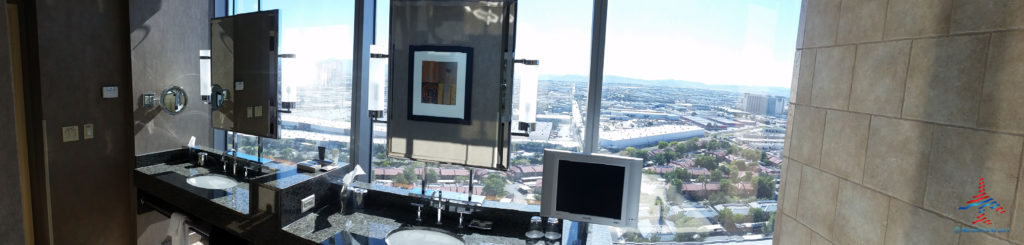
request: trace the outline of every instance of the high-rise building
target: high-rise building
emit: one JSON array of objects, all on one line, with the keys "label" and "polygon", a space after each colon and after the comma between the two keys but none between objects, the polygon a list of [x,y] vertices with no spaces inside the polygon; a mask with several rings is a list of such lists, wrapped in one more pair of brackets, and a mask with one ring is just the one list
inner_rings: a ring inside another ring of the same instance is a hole
[{"label": "high-rise building", "polygon": [[747,112],[753,114],[765,115],[767,113],[768,101],[768,96],[764,95],[756,94],[744,93],[743,100],[743,109]]},{"label": "high-rise building", "polygon": [[743,110],[751,114],[766,115],[778,115],[785,114],[786,102],[786,98],[784,97],[767,95],[745,93],[742,100]]}]

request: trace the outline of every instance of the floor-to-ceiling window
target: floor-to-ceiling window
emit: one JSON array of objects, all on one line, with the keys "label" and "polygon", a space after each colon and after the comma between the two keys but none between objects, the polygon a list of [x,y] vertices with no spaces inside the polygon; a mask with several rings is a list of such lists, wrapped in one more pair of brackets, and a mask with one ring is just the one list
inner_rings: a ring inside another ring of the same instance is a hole
[{"label": "floor-to-ceiling window", "polygon": [[775,210],[784,139],[800,5],[798,1],[767,0],[713,1],[681,1],[673,0],[627,1],[610,0],[608,5],[600,118],[600,151],[645,159],[638,229],[612,229],[620,242],[640,242],[758,240],[770,244]]},{"label": "floor-to-ceiling window", "polygon": [[[339,162],[348,162],[351,118],[353,26],[353,3],[349,1],[315,0],[304,1],[272,0],[235,0],[232,6],[237,14],[263,10],[277,9],[280,14],[279,54],[293,54],[294,58],[281,58],[279,63],[280,91],[280,102],[294,102],[295,108],[289,113],[280,113],[280,139],[262,139],[262,157],[285,163],[294,163],[318,158],[318,147],[326,147],[326,159]],[[257,156],[257,137],[238,134],[239,153]]]}]

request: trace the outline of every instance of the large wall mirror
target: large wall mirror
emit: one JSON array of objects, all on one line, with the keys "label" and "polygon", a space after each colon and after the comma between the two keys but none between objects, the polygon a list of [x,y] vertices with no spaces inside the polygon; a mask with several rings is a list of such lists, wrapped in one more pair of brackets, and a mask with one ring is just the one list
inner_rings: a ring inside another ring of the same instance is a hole
[{"label": "large wall mirror", "polygon": [[279,124],[280,119],[278,111],[280,85],[278,71],[278,43],[279,15],[277,10],[269,10],[212,19],[210,23],[211,43],[211,92],[212,124],[214,128],[269,138],[279,138]]},{"label": "large wall mirror", "polygon": [[391,1],[390,38],[390,78],[388,136],[388,156],[424,161],[437,162],[507,171],[509,155],[512,57],[515,37],[515,1]]}]

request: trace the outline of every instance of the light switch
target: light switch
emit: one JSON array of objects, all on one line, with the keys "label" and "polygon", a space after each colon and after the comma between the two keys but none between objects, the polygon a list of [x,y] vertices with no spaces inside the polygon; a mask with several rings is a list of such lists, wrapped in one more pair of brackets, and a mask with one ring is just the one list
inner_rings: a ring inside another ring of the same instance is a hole
[{"label": "light switch", "polygon": [[311,209],[315,206],[315,195],[311,195],[307,197],[302,199],[301,200],[301,205],[300,203],[301,208],[301,212],[303,213]]},{"label": "light switch", "polygon": [[155,95],[156,94],[148,93],[142,95],[143,107],[146,108],[152,108],[156,106]]},{"label": "light switch", "polygon": [[91,139],[94,137],[93,124],[84,124],[83,127],[83,139]]},{"label": "light switch", "polygon": [[69,126],[65,127],[62,127],[62,134],[63,142],[71,142],[79,140],[78,130],[78,126]]},{"label": "light switch", "polygon": [[118,96],[118,87],[116,86],[103,86],[102,89],[102,97],[105,98],[117,98]]}]

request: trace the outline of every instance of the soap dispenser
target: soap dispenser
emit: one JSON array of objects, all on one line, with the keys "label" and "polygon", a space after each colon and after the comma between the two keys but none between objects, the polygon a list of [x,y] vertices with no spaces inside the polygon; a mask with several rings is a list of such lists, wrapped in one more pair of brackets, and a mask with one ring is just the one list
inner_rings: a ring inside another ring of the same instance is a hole
[{"label": "soap dispenser", "polygon": [[317,162],[321,165],[321,169],[328,168],[328,167],[333,165],[333,161],[325,159],[326,153],[326,148],[322,146],[318,146],[318,158]]}]

